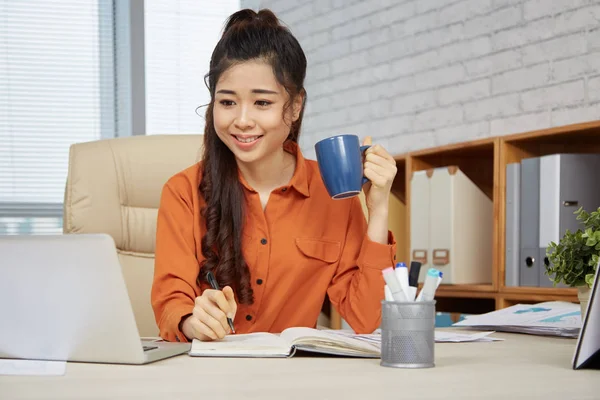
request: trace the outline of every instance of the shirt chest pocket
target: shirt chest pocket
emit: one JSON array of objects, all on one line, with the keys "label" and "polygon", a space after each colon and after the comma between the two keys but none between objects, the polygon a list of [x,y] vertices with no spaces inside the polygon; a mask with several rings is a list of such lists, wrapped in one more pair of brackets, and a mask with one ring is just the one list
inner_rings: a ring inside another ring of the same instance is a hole
[{"label": "shirt chest pocket", "polygon": [[336,263],[339,261],[341,254],[341,243],[337,241],[307,238],[296,238],[295,242],[297,248],[306,260],[306,265],[328,265]]}]

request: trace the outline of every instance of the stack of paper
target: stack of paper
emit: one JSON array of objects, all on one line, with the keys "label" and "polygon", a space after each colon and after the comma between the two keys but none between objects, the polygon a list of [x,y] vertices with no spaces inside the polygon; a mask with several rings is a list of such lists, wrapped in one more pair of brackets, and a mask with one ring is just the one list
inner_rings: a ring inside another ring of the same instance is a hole
[{"label": "stack of paper", "polygon": [[580,305],[566,302],[546,302],[532,305],[519,304],[485,314],[469,316],[464,320],[454,324],[452,326],[470,327],[476,329],[500,331],[577,338],[581,327],[581,318]]},{"label": "stack of paper", "polygon": [[[503,340],[499,338],[489,337],[487,336],[495,332],[492,331],[473,333],[442,331],[436,330],[434,334],[436,344],[437,343],[449,343],[472,342],[489,342]],[[371,334],[355,334],[354,332],[345,330],[329,330],[328,332],[343,336],[351,337],[374,345],[380,348],[381,346],[381,330],[379,329]]]},{"label": "stack of paper", "polygon": [[493,331],[488,331],[476,333],[463,333],[444,331],[435,331],[435,343],[445,343],[478,342],[486,342],[501,341],[505,339],[487,336],[495,332]]}]

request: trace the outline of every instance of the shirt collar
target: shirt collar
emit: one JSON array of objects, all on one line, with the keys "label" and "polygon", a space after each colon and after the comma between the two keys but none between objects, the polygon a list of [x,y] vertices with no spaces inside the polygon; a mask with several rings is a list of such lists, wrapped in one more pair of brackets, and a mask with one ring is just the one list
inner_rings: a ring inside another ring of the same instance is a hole
[{"label": "shirt collar", "polygon": [[[308,170],[306,165],[306,161],[302,154],[301,150],[296,142],[289,141],[284,144],[284,150],[288,152],[296,157],[296,167],[293,175],[289,183],[289,186],[294,188],[298,192],[306,197],[310,196],[308,181]],[[240,181],[245,188],[252,192],[256,192],[247,182],[240,170],[239,177]]]},{"label": "shirt collar", "polygon": [[310,196],[308,181],[308,172],[305,159],[302,154],[301,150],[296,142],[289,141],[284,144],[284,149],[290,153],[296,156],[296,168],[294,173],[290,182],[290,186],[294,187],[297,191],[306,197]]}]

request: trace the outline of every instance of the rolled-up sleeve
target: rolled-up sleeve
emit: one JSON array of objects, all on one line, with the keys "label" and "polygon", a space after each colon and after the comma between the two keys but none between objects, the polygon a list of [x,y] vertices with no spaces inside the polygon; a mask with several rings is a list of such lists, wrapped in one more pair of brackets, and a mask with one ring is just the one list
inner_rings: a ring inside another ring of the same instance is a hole
[{"label": "rolled-up sleeve", "polygon": [[183,317],[192,313],[194,302],[199,290],[196,281],[199,271],[199,261],[196,254],[194,239],[194,216],[192,187],[183,177],[175,176],[168,181],[163,188],[158,214],[157,225],[154,274],[151,295],[151,301],[160,335],[166,341],[187,341],[179,326]]},{"label": "rolled-up sleeve", "polygon": [[388,230],[388,244],[383,244],[372,241],[367,234],[367,223],[358,196],[352,200],[346,238],[340,261],[334,277],[328,291],[329,297],[335,308],[354,330],[359,333],[371,333],[380,325],[381,317],[381,302],[384,298],[384,290],[385,282],[382,275],[382,269],[394,266],[396,250],[396,243],[393,233]]}]

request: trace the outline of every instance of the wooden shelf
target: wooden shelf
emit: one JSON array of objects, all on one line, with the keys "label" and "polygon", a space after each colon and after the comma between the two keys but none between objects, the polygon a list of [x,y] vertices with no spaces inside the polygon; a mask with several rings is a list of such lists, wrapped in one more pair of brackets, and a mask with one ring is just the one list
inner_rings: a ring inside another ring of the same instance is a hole
[{"label": "wooden shelf", "polygon": [[[480,284],[459,284],[455,285],[442,283],[438,288],[435,295],[442,294],[447,296],[451,295],[467,293],[489,293],[493,294],[497,292],[492,285]],[[423,284],[419,284],[419,290],[422,288]]]},{"label": "wooden shelf", "polygon": [[560,153],[600,153],[600,121],[570,125],[500,137],[498,183],[498,239],[497,243],[498,273],[497,281],[501,300],[511,301],[516,300],[532,300],[539,301],[554,300],[577,301],[576,289],[570,288],[507,287],[505,285],[505,253],[506,205],[506,164],[515,163],[527,158]]},{"label": "wooden shelf", "polygon": [[392,193],[399,198],[402,203],[406,204],[406,158],[403,154],[402,156],[397,156],[395,157],[397,169],[396,177],[392,185]]},{"label": "wooden shelf", "polygon": [[[485,138],[466,142],[455,143],[442,146],[418,150],[404,155],[404,157],[408,156],[420,158],[424,158],[431,157],[435,158],[439,156],[446,157],[455,157],[459,158],[472,156],[470,157],[479,158],[489,156],[491,150],[493,153],[493,148],[496,138]],[[444,165],[444,163],[436,162],[437,165]]]},{"label": "wooden shelf", "polygon": [[515,136],[502,137],[501,160],[505,164],[519,162],[523,159],[527,158],[559,153],[600,153],[600,121],[598,122],[574,125],[570,127],[563,127],[555,128],[545,131],[537,131]]},{"label": "wooden shelf", "polygon": [[[497,256],[495,243],[497,243],[497,219],[499,215],[497,186],[499,138],[487,138],[472,141],[416,151],[405,156],[406,162],[406,187],[407,199],[410,199],[410,184],[414,172],[432,169],[441,167],[456,166],[472,181],[482,190],[493,203],[492,216],[493,225],[492,230],[492,257],[488,268],[492,267],[492,282],[487,285],[462,285],[446,289],[438,289],[439,295],[459,297],[468,297],[464,294],[481,292],[496,293],[498,288],[497,275]],[[409,225],[404,245],[408,248],[406,253],[411,254],[410,231]],[[407,200],[407,207],[408,219],[410,222],[410,200]],[[494,297],[492,296],[474,295],[471,297]]]},{"label": "wooden shelf", "polygon": [[[444,300],[469,298],[475,301],[482,301],[486,299],[496,299],[496,309],[521,302],[539,302],[556,300],[577,302],[576,289],[572,288],[505,287],[505,266],[506,165],[526,158],[559,153],[600,153],[600,120],[592,122],[571,125],[504,136],[482,139],[421,150],[402,155],[406,168],[405,198],[410,199],[410,183],[413,171],[425,170],[443,166],[456,165],[494,202],[493,262],[491,266],[493,281],[490,285],[441,285],[436,295]],[[408,227],[405,244],[410,251],[410,227]],[[407,212],[410,212],[410,201],[407,201]]]},{"label": "wooden shelf", "polygon": [[[588,122],[568,125],[546,129],[533,131],[522,133],[502,136],[502,141],[508,143],[518,143],[529,144],[536,148],[539,144],[556,145],[560,146],[558,153],[566,151],[572,146],[580,142],[598,144],[599,140],[598,136],[600,132],[600,120]],[[558,152],[552,151],[547,154]]]},{"label": "wooden shelf", "polygon": [[505,293],[497,295],[496,308],[499,309],[521,303],[528,304],[533,304],[548,301],[555,301],[578,302],[577,294],[568,295],[552,294],[537,292],[538,293],[523,291],[520,293]]},{"label": "wooden shelf", "polygon": [[[415,171],[425,170],[433,168],[456,165],[462,171],[491,199],[493,199],[494,167],[494,156],[496,144],[496,139],[484,139],[471,142],[449,145],[437,148],[418,151],[409,155],[410,159],[410,174]],[[408,175],[408,182],[410,182],[412,175]]]},{"label": "wooden shelf", "polygon": [[[462,290],[451,288],[442,288],[440,287],[436,293],[436,298],[459,298],[482,299],[496,299],[496,292],[492,290],[491,285],[489,291],[475,291],[466,289]],[[459,309],[455,311],[460,311]]]},{"label": "wooden shelf", "polygon": [[576,296],[576,289],[572,288],[554,288],[532,287],[508,287],[502,286],[500,289],[500,293],[507,294],[513,294],[517,295],[528,294],[532,294],[544,296]]},{"label": "wooden shelf", "polygon": [[[454,285],[442,284],[436,293],[438,310],[453,312],[485,312],[519,303],[533,303],[556,300],[578,302],[575,288],[505,287],[506,165],[528,158],[560,153],[600,153],[600,120],[596,121],[522,133],[476,140],[420,150],[395,156],[398,172],[392,188],[393,198],[390,202],[390,229],[394,232],[398,245],[397,257],[399,261],[409,262],[410,246],[410,184],[413,172],[434,168],[454,165],[459,167],[493,202],[493,217],[492,282],[486,285]],[[333,321],[332,325],[338,326],[338,322]]]},{"label": "wooden shelf", "polygon": [[438,287],[438,291],[435,293],[464,293],[462,292],[471,293],[477,292],[482,293],[495,293],[496,291],[492,285],[488,285],[482,284],[479,285],[475,284],[466,284],[458,285],[442,284]]}]

